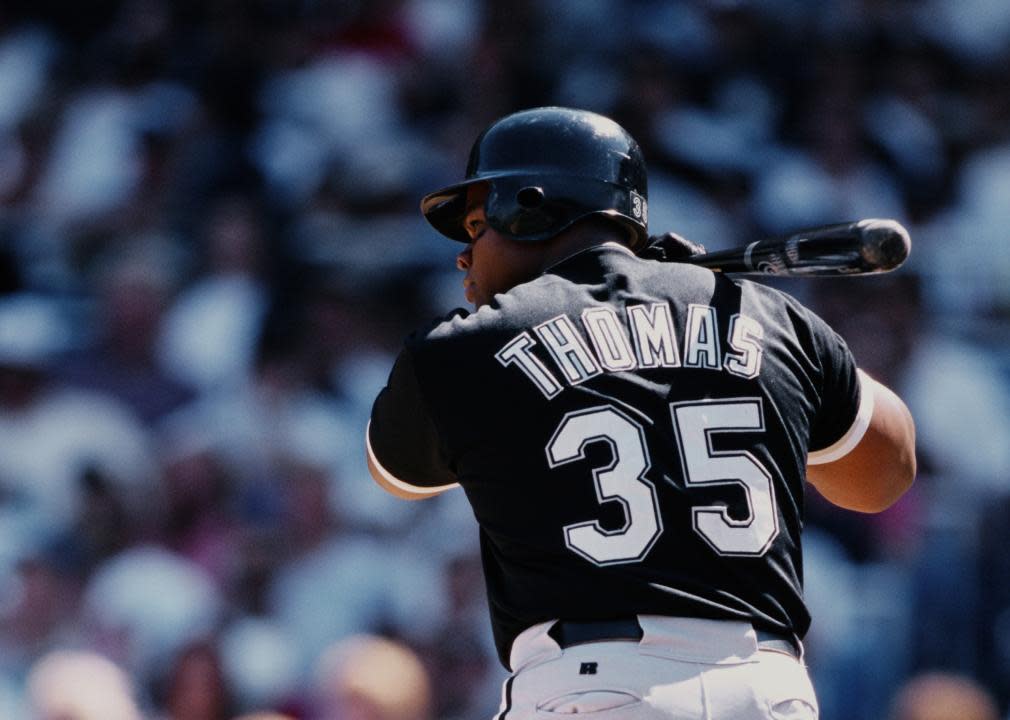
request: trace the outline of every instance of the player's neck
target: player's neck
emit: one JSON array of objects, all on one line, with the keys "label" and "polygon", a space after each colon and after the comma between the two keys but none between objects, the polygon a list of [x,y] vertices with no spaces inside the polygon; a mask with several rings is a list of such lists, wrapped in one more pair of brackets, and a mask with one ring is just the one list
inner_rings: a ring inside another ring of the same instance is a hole
[{"label": "player's neck", "polygon": [[554,266],[572,256],[591,248],[606,245],[617,245],[627,249],[627,245],[620,233],[598,224],[588,224],[584,226],[576,226],[549,240],[544,253],[544,269]]}]

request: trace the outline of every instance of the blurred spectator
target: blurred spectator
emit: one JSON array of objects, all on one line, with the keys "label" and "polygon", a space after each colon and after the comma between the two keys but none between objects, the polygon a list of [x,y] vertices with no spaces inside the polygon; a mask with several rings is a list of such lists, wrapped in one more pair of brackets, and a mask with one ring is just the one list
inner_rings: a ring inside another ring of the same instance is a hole
[{"label": "blurred spectator", "polygon": [[282,68],[265,85],[260,101],[267,117],[254,142],[253,158],[266,178],[270,189],[284,203],[300,203],[308,199],[325,178],[328,161],[353,151],[358,140],[367,138],[370,143],[394,142],[402,136],[396,94],[396,76],[386,70],[381,60],[369,54],[358,52],[333,52],[297,69]]},{"label": "blurred spectator", "polygon": [[495,650],[486,640],[487,611],[479,556],[462,554],[449,560],[445,575],[449,602],[448,613],[439,621],[433,641],[424,654],[433,676],[439,680],[434,688],[434,696],[442,718],[467,718],[483,712],[489,702],[500,690],[502,679],[499,675]]},{"label": "blurred spectator", "polygon": [[921,249],[916,265],[928,281],[924,284],[930,306],[942,314],[970,318],[998,314],[1006,315],[1010,309],[1010,250],[1003,229],[1010,218],[1010,207],[1001,191],[1010,180],[1010,139],[1003,138],[1004,145],[984,149],[964,159],[955,180],[954,201],[921,229],[919,236]]},{"label": "blurred spectator", "polygon": [[240,528],[236,518],[238,499],[237,484],[211,437],[188,421],[185,415],[172,417],[159,428],[159,466],[162,472],[159,499],[163,503],[152,523],[157,523],[157,537],[166,546],[196,564],[223,588],[238,572],[237,562]]},{"label": "blurred spectator", "polygon": [[243,708],[266,707],[279,708],[287,701],[297,696],[302,677],[299,673],[298,656],[289,636],[278,623],[269,617],[246,615],[229,622],[220,635],[221,662],[237,704]]},{"label": "blurred spectator", "polygon": [[403,644],[383,637],[360,635],[347,638],[333,645],[319,658],[315,673],[315,706],[311,715],[312,720],[432,720],[431,682],[425,668],[416,654]]},{"label": "blurred spectator", "polygon": [[134,699],[134,691],[129,676],[106,658],[92,652],[70,651],[53,651],[38,661],[32,668],[27,681],[29,716],[32,720],[141,720],[142,716]]},{"label": "blurred spectator", "polygon": [[895,182],[871,155],[863,133],[861,110],[864,77],[859,72],[858,59],[847,53],[828,53],[818,62],[813,64],[812,76],[802,96],[795,100],[806,106],[793,131],[802,142],[802,146],[789,148],[768,158],[755,179],[753,203],[755,217],[765,231],[780,233],[795,229],[866,217],[905,219],[903,197]]},{"label": "blurred spectator", "polygon": [[221,386],[233,386],[244,381],[252,369],[256,341],[267,300],[267,291],[263,279],[265,255],[263,220],[252,202],[244,197],[228,197],[220,200],[212,207],[201,239],[205,247],[201,255],[207,263],[200,277],[185,289],[168,310],[159,344],[160,361],[177,380],[206,391]]},{"label": "blurred spectator", "polygon": [[976,679],[982,682],[1002,699],[1010,697],[1010,555],[1006,552],[1010,539],[1010,493],[1005,490],[1000,494],[988,498],[972,536],[977,544],[974,557],[967,560],[975,572],[975,592],[978,598],[978,611],[974,617],[972,638],[978,647],[978,659]]},{"label": "blurred spectator", "polygon": [[999,715],[995,701],[987,691],[969,678],[943,673],[936,672],[921,674],[910,679],[895,697],[890,720],[999,720]]},{"label": "blurred spectator", "polygon": [[[297,349],[286,334],[276,338],[268,334],[258,339],[249,372],[230,378],[229,382],[204,393],[191,405],[183,408],[166,426],[175,426],[183,432],[195,430],[195,437],[215,450],[236,474],[247,503],[251,501],[250,493],[273,493],[276,501],[274,479],[280,460],[293,439],[303,434],[313,440],[308,443],[318,452],[331,456],[339,451],[349,440],[340,412],[331,399],[309,387]],[[328,445],[318,444],[323,437]]]},{"label": "blurred spectator", "polygon": [[77,640],[78,631],[75,626],[80,590],[72,556],[61,556],[59,548],[49,547],[26,555],[20,559],[15,570],[5,580],[0,609],[0,672],[16,675],[33,662],[54,647]]},{"label": "blurred spectator", "polygon": [[96,470],[108,479],[123,500],[132,505],[150,488],[154,467],[149,438],[139,420],[123,404],[104,394],[59,386],[52,381],[51,363],[57,352],[70,341],[65,323],[53,305],[40,296],[21,294],[0,299],[0,489],[0,515],[22,533],[17,542],[56,536],[72,528],[80,513],[84,489],[81,480],[88,471]]},{"label": "blurred spectator", "polygon": [[164,315],[178,281],[177,252],[168,238],[149,237],[137,239],[108,251],[99,262],[96,285],[98,295],[94,337],[87,338],[87,346],[60,359],[56,372],[63,383],[107,393],[128,405],[146,425],[152,425],[191,397],[192,389],[167,375],[159,365],[156,346]]},{"label": "blurred spectator", "polygon": [[916,420],[919,443],[937,464],[943,474],[963,489],[967,484],[973,487],[970,497],[981,498],[985,493],[1006,489],[1010,475],[1010,449],[1003,430],[1010,421],[1010,383],[1004,369],[1004,359],[985,345],[948,334],[924,334],[904,373],[905,377],[900,387]]},{"label": "blurred spectator", "polygon": [[139,128],[135,124],[135,108],[128,94],[112,87],[86,87],[80,94],[70,100],[63,114],[63,121],[54,139],[50,160],[37,188],[36,202],[61,223],[72,224],[121,208],[137,188],[141,170],[141,152]]},{"label": "blurred spectator", "polygon": [[234,710],[230,692],[217,650],[212,644],[198,641],[183,648],[170,667],[161,689],[163,713],[163,720],[227,720],[232,717]]},{"label": "blurred spectator", "polygon": [[278,570],[269,589],[269,608],[291,640],[302,671],[309,667],[330,643],[349,635],[365,632],[389,631],[418,641],[429,639],[445,609],[445,590],[439,560],[419,549],[387,544],[382,539],[361,535],[337,535],[311,551],[291,560]]},{"label": "blurred spectator", "polygon": [[1010,46],[1010,9],[1003,3],[992,0],[968,0],[954,4],[940,0],[928,0],[917,7],[917,19],[920,31],[935,41],[941,43],[963,60],[980,64],[984,64],[1006,58],[1006,49]]},{"label": "blurred spectator", "polygon": [[4,677],[0,677],[0,717],[11,718],[23,718],[28,717],[28,711],[22,690],[22,683],[19,679],[16,683],[13,678]]},{"label": "blurred spectator", "polygon": [[0,75],[3,79],[0,88],[0,131],[6,131],[16,126],[29,116],[33,108],[45,94],[49,73],[58,48],[55,38],[43,26],[13,28],[0,42]]},{"label": "blurred spectator", "polygon": [[81,610],[85,633],[89,643],[129,669],[140,684],[152,681],[187,644],[215,632],[223,609],[222,595],[208,576],[196,565],[162,548],[138,545],[130,548],[108,560],[95,571],[84,591]]}]

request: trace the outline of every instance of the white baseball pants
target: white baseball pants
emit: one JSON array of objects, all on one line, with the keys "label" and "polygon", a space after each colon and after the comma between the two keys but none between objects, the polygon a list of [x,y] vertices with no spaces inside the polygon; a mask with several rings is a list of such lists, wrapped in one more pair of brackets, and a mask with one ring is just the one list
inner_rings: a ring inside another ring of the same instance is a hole
[{"label": "white baseball pants", "polygon": [[562,649],[548,633],[553,622],[538,624],[519,634],[513,645],[510,659],[513,675],[504,683],[501,709],[494,720],[545,720],[565,715],[591,715],[594,720],[817,720],[818,708],[812,684],[802,661],[784,652],[759,648],[755,631],[749,623],[639,615],[643,636],[640,640],[609,640],[582,644]]}]

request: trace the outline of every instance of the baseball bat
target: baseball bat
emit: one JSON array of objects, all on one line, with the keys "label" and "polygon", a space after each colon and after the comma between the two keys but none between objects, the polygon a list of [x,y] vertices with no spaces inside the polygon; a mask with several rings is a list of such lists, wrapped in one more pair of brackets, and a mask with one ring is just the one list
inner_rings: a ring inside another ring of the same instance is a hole
[{"label": "baseball bat", "polygon": [[864,219],[858,221],[822,226],[756,241],[738,248],[693,256],[685,261],[725,273],[789,276],[840,276],[869,274],[887,272],[899,267],[908,257],[911,247],[910,235],[901,224],[892,219]]}]

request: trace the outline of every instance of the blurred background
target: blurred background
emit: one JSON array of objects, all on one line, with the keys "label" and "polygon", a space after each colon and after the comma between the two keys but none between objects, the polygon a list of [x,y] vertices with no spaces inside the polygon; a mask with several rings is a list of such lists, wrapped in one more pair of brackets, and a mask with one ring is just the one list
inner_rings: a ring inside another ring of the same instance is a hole
[{"label": "blurred background", "polygon": [[462,177],[470,142],[489,121],[520,108],[558,103],[608,113],[637,136],[649,162],[652,231],[674,230],[716,250],[783,230],[864,217],[896,217],[912,231],[913,257],[899,273],[867,279],[775,282],[814,307],[847,338],[861,366],[903,394],[918,422],[920,476],[912,492],[881,516],[836,512],[810,492],[805,573],[814,624],[806,648],[826,720],[990,720],[1010,717],[1010,4],[996,0],[247,0],[96,0],[87,3],[5,0],[0,7],[0,718],[223,720],[259,712],[297,720],[451,720],[492,716],[505,674],[493,654],[474,526],[462,492],[415,504],[387,498],[368,477],[361,446],[369,408],[409,330],[464,303],[453,243],[430,230],[417,210],[421,194]]}]

